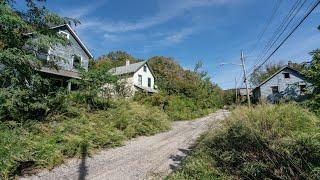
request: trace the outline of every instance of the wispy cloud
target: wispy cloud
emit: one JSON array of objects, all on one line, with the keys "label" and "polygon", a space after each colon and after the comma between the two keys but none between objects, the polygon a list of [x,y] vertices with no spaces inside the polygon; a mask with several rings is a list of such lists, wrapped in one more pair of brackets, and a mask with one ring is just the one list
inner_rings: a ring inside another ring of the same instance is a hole
[{"label": "wispy cloud", "polygon": [[143,18],[135,22],[119,21],[115,22],[111,20],[104,20],[96,19],[88,20],[82,28],[84,29],[89,28],[98,28],[103,31],[110,33],[119,33],[124,32],[141,30],[165,23],[183,14],[187,11],[194,8],[204,7],[208,7],[214,5],[221,5],[227,2],[233,2],[230,0],[170,0],[172,1],[167,0],[159,1],[159,11],[153,15],[149,17]]},{"label": "wispy cloud", "polygon": [[60,13],[62,15],[68,17],[77,18],[75,19],[80,19],[92,13],[98,8],[107,3],[107,1],[100,0],[85,6],[79,6],[71,8],[66,9],[62,9]]}]

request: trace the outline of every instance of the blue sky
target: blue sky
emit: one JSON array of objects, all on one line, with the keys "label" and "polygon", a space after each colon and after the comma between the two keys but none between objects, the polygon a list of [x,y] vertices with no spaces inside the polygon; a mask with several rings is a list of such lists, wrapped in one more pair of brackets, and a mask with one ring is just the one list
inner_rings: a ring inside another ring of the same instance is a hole
[{"label": "blue sky", "polygon": [[[271,16],[271,12],[278,0],[263,1],[259,0],[92,0],[88,1],[68,0],[48,1],[48,8],[62,15],[77,18],[83,23],[75,28],[81,39],[85,42],[96,58],[111,51],[118,50],[123,50],[138,58],[146,59],[158,55],[172,57],[185,68],[192,68],[198,60],[203,60],[205,69],[209,72],[213,82],[225,89],[234,87],[234,78],[241,74],[239,67],[233,66],[218,67],[220,63],[226,62],[231,63],[239,63],[240,51],[243,49],[247,56],[246,61],[249,69],[255,62],[257,56],[273,33],[280,22],[288,12],[293,3],[293,0],[282,0],[278,12],[255,50],[249,54],[257,40],[258,35],[266,25],[267,19]],[[319,7],[315,11],[276,54],[271,58],[271,62],[294,60],[298,62],[310,60],[309,52],[320,46],[320,32],[316,28],[320,23],[320,12]],[[305,9],[300,12],[300,18]],[[315,1],[309,0],[308,4]]]}]

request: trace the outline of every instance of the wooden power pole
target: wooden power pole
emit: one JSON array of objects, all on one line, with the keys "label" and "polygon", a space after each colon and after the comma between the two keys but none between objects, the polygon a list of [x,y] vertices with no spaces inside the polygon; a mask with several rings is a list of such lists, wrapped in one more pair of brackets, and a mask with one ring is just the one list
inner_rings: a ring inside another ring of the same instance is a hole
[{"label": "wooden power pole", "polygon": [[251,102],[250,97],[248,85],[248,80],[246,71],[245,62],[243,51],[241,51],[241,59],[240,57],[241,61],[241,65],[243,70],[244,76],[244,80],[246,88],[247,98],[248,105],[249,107],[251,106]]}]

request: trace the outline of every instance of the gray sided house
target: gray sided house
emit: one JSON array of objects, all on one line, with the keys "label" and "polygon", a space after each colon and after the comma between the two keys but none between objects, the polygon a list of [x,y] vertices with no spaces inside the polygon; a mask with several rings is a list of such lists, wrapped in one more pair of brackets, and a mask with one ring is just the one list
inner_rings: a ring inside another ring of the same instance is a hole
[{"label": "gray sided house", "polygon": [[70,80],[72,78],[80,78],[79,73],[79,69],[80,67],[86,70],[88,69],[89,59],[93,59],[92,55],[88,49],[76,33],[68,24],[56,26],[51,28],[53,31],[66,38],[70,42],[66,46],[58,45],[54,47],[51,47],[42,54],[40,58],[53,61],[59,66],[59,70],[54,69],[46,67],[43,67],[39,70],[44,73],[44,75],[53,79],[56,80],[56,85],[63,86],[68,88],[70,91],[72,87]]},{"label": "gray sided house", "polygon": [[288,66],[285,66],[278,71],[270,77],[264,81],[253,90],[254,99],[258,100],[268,101],[266,102],[274,103],[278,102],[281,100],[300,100],[305,94],[307,88],[311,87],[311,84],[307,82],[305,77],[298,71]]}]

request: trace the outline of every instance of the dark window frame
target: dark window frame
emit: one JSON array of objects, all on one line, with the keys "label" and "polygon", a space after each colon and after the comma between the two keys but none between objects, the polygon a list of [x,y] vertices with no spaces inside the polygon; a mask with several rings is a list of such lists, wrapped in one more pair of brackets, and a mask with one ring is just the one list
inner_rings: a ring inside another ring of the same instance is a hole
[{"label": "dark window frame", "polygon": [[285,79],[290,79],[290,73],[283,73]]},{"label": "dark window frame", "polygon": [[148,66],[144,65],[143,70],[145,72],[147,72],[147,67]]},{"label": "dark window frame", "polygon": [[[77,55],[73,55],[72,64],[73,69],[79,69],[81,66],[82,61],[82,57]],[[76,60],[79,60],[79,62],[74,61]]]},{"label": "dark window frame", "polygon": [[308,87],[305,85],[299,85],[300,89],[301,94],[302,93],[304,93],[308,90],[306,88]]},{"label": "dark window frame", "polygon": [[151,87],[152,82],[151,84],[151,78],[148,78],[148,87]]},{"label": "dark window frame", "polygon": [[271,86],[272,92],[272,94],[278,94],[279,92],[279,86]]}]

